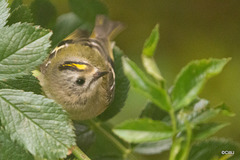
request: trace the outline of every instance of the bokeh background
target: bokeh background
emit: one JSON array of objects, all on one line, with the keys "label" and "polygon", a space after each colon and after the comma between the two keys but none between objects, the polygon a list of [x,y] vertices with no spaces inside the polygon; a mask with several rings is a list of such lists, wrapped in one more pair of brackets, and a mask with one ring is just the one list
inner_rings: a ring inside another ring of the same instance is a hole
[{"label": "bokeh background", "polygon": [[[212,105],[216,105],[223,102],[230,106],[231,110],[236,113],[236,117],[228,118],[220,116],[216,118],[219,121],[229,122],[232,124],[219,132],[216,136],[228,138],[240,143],[240,108],[239,104],[240,98],[240,11],[240,0],[234,0],[225,1],[213,0],[177,1],[170,0],[166,1],[156,0],[102,0],[107,6],[109,10],[109,14],[112,19],[121,21],[127,25],[127,29],[116,38],[116,43],[124,52],[127,56],[141,66],[141,61],[140,56],[144,42],[151,32],[151,31],[158,22],[160,26],[160,41],[157,48],[155,58],[160,68],[162,74],[167,81],[167,86],[171,87],[177,74],[183,66],[192,60],[212,57],[216,58],[231,57],[233,58],[225,68],[221,74],[209,80],[201,93],[201,97],[209,99]],[[136,118],[144,107],[147,101],[146,99],[134,91],[130,90],[126,105],[121,112],[110,121],[115,124],[127,119],[132,119]],[[50,0],[56,7],[58,15],[69,12],[68,0]]]},{"label": "bokeh background", "polygon": [[[226,1],[219,1],[215,0],[209,1],[205,0],[185,1],[162,1],[154,0],[150,1],[142,0],[133,0],[129,1],[125,0],[105,0],[111,17],[124,22],[128,27],[117,39],[117,44],[125,53],[129,57],[141,66],[141,61],[140,56],[144,42],[157,22],[160,26],[160,39],[155,58],[165,79],[167,80],[167,86],[169,87],[173,84],[174,80],[180,69],[192,60],[212,57],[216,58],[233,57],[221,74],[208,81],[200,96],[210,100],[211,104],[214,105],[224,102],[229,105],[232,111],[236,113],[236,116],[232,118],[226,118],[222,116],[217,117],[217,121],[228,121],[232,124],[220,131],[216,136],[230,138],[236,141],[240,142],[240,108],[239,104],[240,98],[240,1],[236,0]],[[122,120],[136,117],[144,106],[147,101],[137,93],[131,90],[128,98],[127,105],[120,114],[112,120],[117,123]]]}]

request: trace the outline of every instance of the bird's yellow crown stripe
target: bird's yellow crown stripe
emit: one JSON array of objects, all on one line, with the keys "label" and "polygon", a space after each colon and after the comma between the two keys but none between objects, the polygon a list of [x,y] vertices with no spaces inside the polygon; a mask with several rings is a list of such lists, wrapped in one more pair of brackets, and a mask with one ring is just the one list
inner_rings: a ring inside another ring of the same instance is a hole
[{"label": "bird's yellow crown stripe", "polygon": [[88,67],[87,66],[86,64],[80,64],[73,63],[69,64],[65,64],[61,66],[65,67],[69,66],[67,67],[72,67],[76,68],[80,70],[84,70]]}]

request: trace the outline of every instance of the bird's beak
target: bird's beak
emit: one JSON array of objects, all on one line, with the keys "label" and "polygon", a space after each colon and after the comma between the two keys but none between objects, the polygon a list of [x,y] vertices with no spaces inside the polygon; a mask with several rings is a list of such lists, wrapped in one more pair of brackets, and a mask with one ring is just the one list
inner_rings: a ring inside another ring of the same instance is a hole
[{"label": "bird's beak", "polygon": [[110,72],[106,71],[101,72],[100,71],[96,72],[93,76],[94,76],[94,80],[96,80],[105,75],[109,73]]}]

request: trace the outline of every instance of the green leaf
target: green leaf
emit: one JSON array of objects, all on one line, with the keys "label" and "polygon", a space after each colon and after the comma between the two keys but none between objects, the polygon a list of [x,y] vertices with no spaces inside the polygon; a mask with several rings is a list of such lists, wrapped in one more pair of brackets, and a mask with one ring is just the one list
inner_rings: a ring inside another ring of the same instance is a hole
[{"label": "green leaf", "polygon": [[190,114],[189,114],[188,118],[190,122],[191,123],[197,125],[195,124],[199,124],[205,122],[210,119],[221,113],[223,113],[228,112],[225,109],[218,106],[219,107],[211,108],[206,108],[205,110],[197,111],[199,112],[195,111],[194,111]]},{"label": "green leaf", "polygon": [[160,108],[153,103],[152,102],[148,102],[146,106],[142,112],[141,113],[140,118],[150,118],[154,120],[169,121],[170,119],[169,114],[165,111]]},{"label": "green leaf", "polygon": [[18,22],[29,22],[29,23],[33,22],[31,11],[27,6],[23,5],[20,6],[13,10],[10,16],[9,16],[7,25],[11,25]]},{"label": "green leaf", "polygon": [[50,43],[49,38],[52,33],[47,30],[41,29],[38,27],[31,26],[27,24],[21,24],[17,23],[9,27],[5,27],[0,29],[0,80],[17,77],[28,74],[31,71],[38,65],[42,63],[49,51]]},{"label": "green leaf", "polygon": [[156,142],[151,142],[143,143],[139,144],[134,147],[134,151],[137,153],[147,155],[157,154],[161,153],[170,149],[172,144],[172,140],[170,139],[163,139],[165,140],[161,140]]},{"label": "green leaf", "polygon": [[219,157],[218,158],[223,156],[222,151],[234,151],[234,155],[229,159],[227,160],[235,160],[239,159],[240,153],[240,148],[239,144],[229,140],[224,139],[220,139],[212,138],[212,139],[201,141],[198,143],[194,144],[190,152],[189,158],[187,159],[192,160],[202,160],[204,159],[209,160],[215,157]]},{"label": "green leaf", "polygon": [[154,83],[150,81],[144,73],[134,62],[129,59],[125,57],[122,58],[124,71],[126,75],[130,81],[131,82],[131,86],[134,88],[162,109],[166,111],[169,111],[171,107],[170,106],[170,100],[166,91],[158,86]]},{"label": "green leaf", "polygon": [[84,152],[88,150],[91,145],[95,142],[96,138],[96,136],[92,129],[87,125],[82,123],[76,123],[75,121],[74,125],[76,137],[76,140],[77,144]]},{"label": "green leaf", "polygon": [[71,9],[75,14],[79,16],[80,19],[87,23],[92,27],[94,26],[94,22],[95,22],[96,15],[102,14],[106,15],[108,14],[108,10],[106,6],[100,1],[98,0],[69,0],[69,4]]},{"label": "green leaf", "polygon": [[215,108],[220,110],[221,114],[225,115],[226,116],[232,117],[235,116],[235,113],[231,111],[230,110],[228,106],[224,103],[223,103],[219,105],[215,107]]},{"label": "green leaf", "polygon": [[101,120],[105,121],[111,118],[120,112],[120,111],[124,105],[127,98],[128,93],[129,89],[129,82],[127,78],[124,74],[122,63],[122,59],[123,53],[118,47],[114,47],[113,51],[114,55],[114,62],[115,80],[115,90],[114,99],[112,103],[110,105],[98,118]]},{"label": "green leaf", "polygon": [[152,57],[148,57],[144,55],[142,55],[142,62],[145,69],[149,75],[150,75],[158,81],[164,81],[164,80],[157,65],[155,61]]},{"label": "green leaf", "polygon": [[155,51],[159,40],[159,25],[157,24],[152,31],[151,34],[145,42],[144,45],[143,51],[143,55],[147,56],[148,57],[153,57]]},{"label": "green leaf", "polygon": [[193,138],[196,140],[200,140],[208,138],[208,137],[213,135],[220,130],[230,124],[228,123],[207,123],[203,124],[198,125],[200,126],[195,127],[194,131],[193,132]]},{"label": "green leaf", "polygon": [[197,96],[205,83],[208,79],[220,73],[224,67],[230,59],[228,58],[229,59],[223,58],[225,59],[210,59],[206,60],[206,59],[194,61],[190,62],[188,65],[184,67],[178,75],[175,81],[171,95],[173,104],[173,107],[177,110],[182,108],[186,106],[192,102]]},{"label": "green leaf", "polygon": [[83,22],[83,21],[78,18],[78,16],[71,12],[62,15],[57,18],[55,27],[53,29],[53,35],[51,39],[52,39],[52,45],[55,46],[65,38],[76,29],[79,27],[83,29],[87,29],[87,27]]},{"label": "green leaf", "polygon": [[23,1],[21,0],[13,0],[13,3],[12,1],[10,8],[11,6],[11,11],[10,9],[11,12],[23,4]]},{"label": "green leaf", "polygon": [[69,119],[66,112],[57,104],[52,100],[51,100],[39,95],[36,95],[30,92],[24,92],[19,90],[1,89],[0,92],[0,118],[3,125],[7,133],[9,133],[12,140],[24,146],[29,152],[35,156],[43,158],[53,159],[64,158],[68,152],[68,148],[75,144],[73,128]]},{"label": "green leaf", "polygon": [[54,26],[57,16],[56,10],[53,4],[48,0],[34,0],[31,4],[31,6],[30,7],[33,14],[34,23],[38,25],[41,25],[42,27],[52,29],[53,25]]},{"label": "green leaf", "polygon": [[179,111],[177,116],[180,127],[184,127],[181,129],[185,129],[184,123],[186,120],[194,126],[192,127],[198,127],[197,125],[208,121],[209,120],[220,114],[227,116],[232,116],[236,115],[234,113],[230,111],[228,106],[224,104],[221,104],[215,107],[210,107],[208,101],[204,99],[199,99],[195,101],[197,102],[192,103],[193,107],[191,110],[186,108],[183,109]]},{"label": "green leaf", "polygon": [[0,159],[3,160],[32,160],[34,159],[30,153],[29,153],[25,150],[19,145],[11,140],[9,135],[5,133],[3,129],[0,128]]},{"label": "green leaf", "polygon": [[7,21],[8,18],[10,14],[9,13],[9,8],[7,8],[8,6],[8,4],[6,0],[0,0],[0,29],[6,25]]},{"label": "green leaf", "polygon": [[0,89],[16,89],[23,90],[27,92],[34,92],[36,94],[42,94],[41,86],[40,86],[39,82],[36,78],[31,75],[26,75],[22,77],[18,77],[14,79],[9,79],[5,81],[0,81]]},{"label": "green leaf", "polygon": [[199,124],[205,122],[210,119],[214,117],[219,114],[220,111],[212,108],[208,109],[207,110],[200,113],[193,117],[193,118],[190,123],[192,123],[196,125],[197,124]]},{"label": "green leaf", "polygon": [[163,81],[163,77],[162,77],[159,69],[154,59],[153,58],[154,53],[156,49],[158,41],[159,41],[159,34],[158,30],[159,26],[158,23],[152,31],[151,34],[147,40],[145,42],[142,54],[142,62],[144,67],[148,74],[149,74],[155,78],[155,79],[159,81]]},{"label": "green leaf", "polygon": [[186,121],[189,121],[191,123],[192,120],[204,112],[209,110],[210,106],[209,108],[209,101],[208,101],[205,99],[196,98],[192,103],[188,105],[188,107],[181,109],[177,114],[177,119],[179,123],[179,125],[184,127],[185,129],[185,125]]},{"label": "green leaf", "polygon": [[139,119],[137,120],[126,121],[119,125],[115,127],[113,131],[117,135],[128,142],[133,143],[138,143],[147,142],[156,141],[169,138],[173,135],[171,127],[160,121],[155,121],[148,119]]}]

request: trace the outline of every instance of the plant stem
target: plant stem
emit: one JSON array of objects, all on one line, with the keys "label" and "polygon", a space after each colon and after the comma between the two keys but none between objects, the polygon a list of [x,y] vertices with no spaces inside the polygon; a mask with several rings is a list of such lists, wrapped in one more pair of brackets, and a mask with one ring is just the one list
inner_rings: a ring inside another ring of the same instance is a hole
[{"label": "plant stem", "polygon": [[174,109],[172,108],[169,113],[171,118],[173,133],[173,140],[175,140],[177,131],[177,125],[175,116]]},{"label": "plant stem", "polygon": [[187,131],[187,135],[186,146],[184,148],[183,154],[181,158],[181,160],[187,160],[189,153],[191,143],[192,135],[192,130],[191,126],[188,122],[188,121],[185,122],[187,130],[185,131]]},{"label": "plant stem", "polygon": [[106,137],[122,152],[124,157],[126,158],[127,157],[133,160],[136,160],[136,158],[132,153],[131,149],[126,148],[126,147],[110,133],[102,127],[100,123],[93,120],[89,120],[90,124],[94,127]]},{"label": "plant stem", "polygon": [[169,160],[175,160],[177,153],[175,153],[176,151],[175,146],[177,146],[176,143],[177,143],[176,141],[177,127],[176,119],[174,111],[174,109],[172,108],[169,113],[171,118],[173,132],[172,143],[171,151],[170,152],[170,156]]},{"label": "plant stem", "polygon": [[75,156],[76,157],[80,160],[91,160],[79,147],[75,146],[74,145],[72,152]]}]

